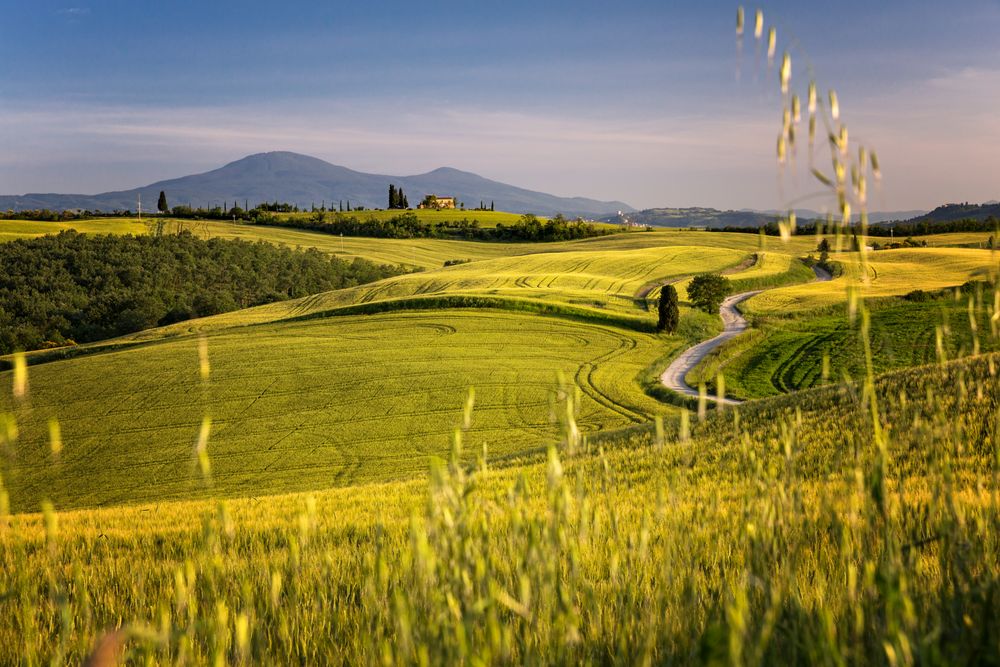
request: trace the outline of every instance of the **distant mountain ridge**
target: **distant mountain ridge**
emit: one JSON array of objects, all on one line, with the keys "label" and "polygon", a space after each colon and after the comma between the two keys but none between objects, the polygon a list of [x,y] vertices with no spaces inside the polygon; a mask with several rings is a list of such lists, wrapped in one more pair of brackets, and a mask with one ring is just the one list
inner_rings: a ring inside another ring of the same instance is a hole
[{"label": "distant mountain ridge", "polygon": [[563,214],[570,217],[601,217],[618,211],[631,212],[633,208],[620,201],[603,201],[582,197],[560,197],[490,180],[474,174],[447,167],[412,176],[395,176],[364,173],[298,153],[280,151],[250,155],[208,172],[161,181],[137,188],[91,195],[71,194],[50,194],[0,195],[0,210],[69,209],[112,211],[116,209],[134,210],[141,194],[144,209],[154,210],[160,190],[165,191],[169,205],[187,204],[197,207],[228,202],[248,203],[252,206],[264,201],[289,202],[303,208],[342,201],[368,208],[386,208],[390,182],[403,188],[411,205],[415,206],[427,194],[454,196],[468,208],[493,202],[497,210],[544,215]]},{"label": "distant mountain ridge", "polygon": [[[634,224],[665,227],[702,227],[712,229],[731,227],[758,227],[775,222],[777,218],[785,216],[788,212],[775,210],[761,211],[751,209],[725,210],[703,207],[689,207],[687,208],[655,208],[632,212],[620,216],[616,214],[604,217],[600,219],[607,222],[621,222],[625,220]],[[869,214],[870,222],[877,223],[910,219],[925,215],[926,211],[916,210],[907,211],[873,212]],[[808,209],[796,209],[796,215],[799,221],[804,222],[817,219],[825,220],[827,215]],[[855,221],[860,218],[856,214]]]},{"label": "distant mountain ridge", "polygon": [[993,201],[982,204],[956,203],[942,205],[929,212],[914,217],[904,221],[911,223],[921,223],[926,222],[931,224],[952,222],[969,219],[982,221],[990,217],[1000,218],[1000,202]]}]

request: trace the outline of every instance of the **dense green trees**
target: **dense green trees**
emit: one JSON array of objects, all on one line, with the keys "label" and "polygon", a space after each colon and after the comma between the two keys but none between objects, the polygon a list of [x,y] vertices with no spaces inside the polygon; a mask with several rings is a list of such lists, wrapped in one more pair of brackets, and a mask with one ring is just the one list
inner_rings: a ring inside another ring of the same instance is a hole
[{"label": "dense green trees", "polygon": [[408,200],[402,188],[397,188],[394,184],[390,184],[389,188],[388,209],[404,209],[409,208]]},{"label": "dense green trees", "polygon": [[524,215],[515,223],[508,225],[499,222],[495,228],[481,228],[478,221],[465,219],[434,222],[424,221],[412,211],[387,219],[361,219],[356,216],[337,215],[330,221],[320,213],[308,219],[296,218],[262,220],[260,224],[307,229],[336,235],[384,238],[445,238],[492,241],[562,241],[611,234],[616,230],[601,228],[579,220],[571,222],[559,215],[544,222],[533,215]]},{"label": "dense green trees", "polygon": [[704,274],[695,277],[689,284],[687,291],[690,302],[696,307],[710,313],[717,312],[726,296],[730,294],[732,290],[731,282],[726,278],[718,274]]},{"label": "dense green trees", "polygon": [[[992,215],[982,218],[969,218],[937,221],[926,219],[917,219],[906,222],[870,224],[867,229],[867,236],[904,238],[911,236],[919,236],[960,232],[992,232],[1000,228],[1000,219]],[[711,232],[733,232],[758,234],[762,232],[767,235],[776,236],[781,235],[777,222],[760,227],[755,226],[743,227],[728,226],[707,229]],[[797,235],[815,235],[824,229],[833,234],[834,225],[806,221],[799,223],[793,233]],[[855,233],[860,226],[855,224],[850,227]]]},{"label": "dense green trees", "polygon": [[0,353],[102,339],[183,320],[374,281],[401,272],[398,267],[381,266],[359,259],[350,262],[330,257],[315,250],[294,250],[269,244],[219,239],[201,240],[188,233],[158,237],[84,235],[69,230],[58,235],[0,243]]},{"label": "dense green trees", "polygon": [[664,285],[661,290],[658,305],[658,317],[657,330],[661,332],[671,333],[675,332],[679,323],[679,318],[678,295],[676,289],[671,285]]}]

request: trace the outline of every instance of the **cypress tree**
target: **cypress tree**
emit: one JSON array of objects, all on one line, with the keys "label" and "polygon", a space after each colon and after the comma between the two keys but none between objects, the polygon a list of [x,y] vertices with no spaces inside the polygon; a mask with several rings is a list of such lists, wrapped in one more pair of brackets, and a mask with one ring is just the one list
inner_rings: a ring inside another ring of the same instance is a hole
[{"label": "cypress tree", "polygon": [[167,200],[166,197],[165,192],[161,190],[159,194],[157,208],[159,212],[164,213],[168,210]]},{"label": "cypress tree", "polygon": [[671,285],[665,285],[661,290],[658,306],[658,317],[657,330],[661,332],[674,333],[678,327],[679,321],[678,295],[676,289]]},{"label": "cypress tree", "polygon": [[397,196],[396,189],[394,184],[389,184],[388,208],[393,209],[397,208]]}]

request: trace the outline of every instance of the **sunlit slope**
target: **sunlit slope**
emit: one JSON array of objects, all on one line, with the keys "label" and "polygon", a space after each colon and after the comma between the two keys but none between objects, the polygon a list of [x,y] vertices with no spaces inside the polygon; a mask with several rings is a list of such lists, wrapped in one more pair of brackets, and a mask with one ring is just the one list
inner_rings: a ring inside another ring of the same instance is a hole
[{"label": "sunlit slope", "polygon": [[21,238],[33,238],[71,229],[84,233],[105,234],[145,234],[148,230],[147,226],[133,218],[109,218],[83,221],[57,222],[16,220],[0,220],[0,242],[9,241]]},{"label": "sunlit slope", "polygon": [[[714,389],[716,374],[721,370],[724,374],[727,393],[737,399],[759,398],[840,381],[845,377],[864,377],[866,364],[859,321],[851,322],[845,310],[799,318],[776,318],[742,335],[705,359],[686,379],[694,386],[702,382]],[[972,296],[976,329],[970,327],[969,295],[957,300],[948,299],[921,303],[912,303],[899,299],[869,302],[869,339],[875,373],[932,363],[942,358],[950,359],[998,349],[998,341],[990,335],[992,313]]]},{"label": "sunlit slope", "polygon": [[[0,411],[16,413],[21,431],[16,472],[5,480],[19,509],[34,509],[43,497],[54,495],[61,507],[188,497],[200,491],[194,472],[194,448],[202,418],[208,414],[213,421],[209,446],[217,490],[226,495],[255,495],[404,477],[426,471],[429,456],[446,456],[470,386],[476,388],[476,417],[466,443],[473,454],[486,445],[494,458],[544,444],[557,434],[550,420],[550,398],[560,371],[581,390],[580,426],[585,431],[615,428],[646,420],[665,408],[642,393],[635,377],[668,348],[658,337],[554,318],[485,311],[458,311],[341,318],[239,329],[208,337],[212,379],[205,385],[199,379],[197,339],[189,338],[31,367],[29,402],[16,407],[4,391]],[[48,419],[59,419],[64,447],[58,467],[49,464]],[[0,374],[0,384],[10,387],[10,372]]]},{"label": "sunlit slope", "polygon": [[[54,522],[39,514],[14,516],[0,533],[0,551],[12,567],[0,568],[5,595],[0,596],[0,663],[44,662],[58,648],[70,663],[81,663],[109,627],[165,627],[177,637],[194,628],[197,656],[207,663],[221,611],[249,616],[251,663],[378,663],[398,630],[401,609],[419,637],[440,637],[442,623],[460,637],[467,619],[480,644],[488,642],[489,626],[478,606],[512,605],[510,591],[531,591],[533,614],[501,616],[514,632],[498,634],[514,656],[533,654],[574,663],[596,662],[620,649],[621,637],[650,637],[649,662],[665,655],[697,656],[726,644],[727,594],[746,589],[748,568],[776,591],[744,614],[778,609],[766,664],[791,664],[820,656],[849,663],[844,637],[861,636],[875,654],[894,637],[973,665],[994,654],[989,639],[996,637],[997,477],[992,463],[997,395],[996,357],[893,374],[876,382],[891,477],[882,488],[864,391],[831,388],[747,405],[693,426],[687,443],[668,430],[665,446],[655,444],[649,429],[603,442],[603,451],[559,452],[561,465],[546,464],[543,453],[510,467],[496,464],[464,472],[468,483],[412,481],[334,489],[318,493],[244,498],[221,503],[195,501],[61,512]],[[129,656],[169,664],[177,658],[158,633],[147,631],[128,643]],[[559,591],[568,591],[584,641],[567,643],[557,624],[566,612]],[[434,642],[427,642],[432,664],[448,662]],[[911,622],[894,626],[888,613],[910,613]],[[569,552],[578,566],[551,572]],[[856,587],[844,585],[856,572],[872,573]],[[889,582],[878,579],[879,564],[897,574]],[[950,644],[936,643],[944,626]],[[670,570],[691,576],[652,576]]]},{"label": "sunlit slope", "polygon": [[[847,301],[849,286],[857,285],[862,296],[870,297],[903,295],[917,289],[935,290],[958,285],[973,279],[984,279],[996,270],[998,257],[991,250],[967,248],[921,248],[888,250],[867,253],[867,272],[857,253],[833,256],[832,260],[841,264],[844,269],[844,276],[828,282],[795,285],[768,291],[747,301],[744,309],[753,314],[787,314],[835,305]],[[866,273],[867,281],[861,283]]]},{"label": "sunlit slope", "polygon": [[405,275],[361,286],[175,324],[138,333],[121,339],[127,341],[156,339],[169,336],[313,315],[352,305],[402,299],[468,295],[530,300],[590,309],[599,314],[616,313],[655,322],[655,314],[646,311],[640,291],[643,287],[708,271],[718,271],[733,267],[750,258],[749,254],[733,249],[683,246],[645,249],[541,253],[482,261]]},{"label": "sunlit slope", "polygon": [[[305,230],[263,225],[237,224],[221,221],[167,219],[163,222],[164,234],[185,230],[203,237],[239,238],[250,241],[263,241],[296,247],[313,247],[322,251],[347,256],[357,256],[383,263],[409,265],[424,268],[439,268],[445,261],[459,259],[476,260],[546,252],[645,249],[666,246],[700,246],[714,248],[726,248],[751,252],[762,250],[779,253],[803,255],[816,247],[815,239],[811,237],[796,237],[786,244],[774,237],[762,238],[753,234],[660,230],[651,232],[633,231],[573,241],[546,243],[509,243],[460,241],[437,239],[385,239],[362,237],[343,237]],[[61,223],[14,220],[0,221],[0,241],[34,237],[73,228],[84,233],[141,234],[149,232],[146,218],[141,224],[132,218],[102,218],[92,220]]]}]

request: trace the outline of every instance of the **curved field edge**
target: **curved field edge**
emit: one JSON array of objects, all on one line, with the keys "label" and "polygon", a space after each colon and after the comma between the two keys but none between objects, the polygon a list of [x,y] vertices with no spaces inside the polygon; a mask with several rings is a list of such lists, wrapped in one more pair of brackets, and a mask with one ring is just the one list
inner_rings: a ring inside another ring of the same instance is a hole
[{"label": "curved field edge", "polygon": [[[796,318],[757,318],[757,327],[746,332],[710,354],[689,375],[689,380],[705,383],[714,390],[717,374],[723,373],[727,392],[732,398],[745,399],[765,397],[864,376],[865,368],[859,318],[852,322],[846,309],[841,307]],[[879,373],[996,350],[1000,342],[990,332],[994,323],[989,294],[937,297],[929,302],[912,302],[897,298],[868,299],[867,303],[870,315],[870,337],[875,372]]]},{"label": "curved field edge", "polygon": [[[0,572],[9,591],[0,604],[10,622],[0,627],[0,661],[13,662],[27,654],[44,663],[57,647],[79,662],[108,627],[165,628],[129,638],[129,658],[170,663],[180,637],[192,657],[208,660],[219,638],[219,608],[249,624],[244,650],[255,662],[312,660],[334,664],[418,660],[447,663],[461,650],[450,638],[461,628],[483,659],[506,653],[515,663],[528,654],[585,663],[612,656],[690,661],[706,652],[731,658],[729,636],[745,636],[767,663],[798,663],[819,657],[860,664],[902,641],[921,657],[974,664],[997,655],[998,621],[992,601],[1000,588],[997,490],[997,355],[882,376],[874,384],[881,415],[892,434],[884,462],[870,441],[872,427],[861,388],[845,385],[746,404],[694,425],[688,441],[669,431],[660,443],[652,428],[573,453],[565,450],[498,469],[486,461],[438,469],[429,482],[411,481],[265,498],[173,503],[59,513],[59,533],[46,528],[53,515],[15,515],[0,534],[0,551],[15,567]],[[46,622],[62,614],[75,622],[65,625]],[[575,567],[553,569],[570,553]],[[622,637],[642,637],[648,640],[622,645]],[[566,642],[567,623],[580,639]]]},{"label": "curved field edge", "polygon": [[991,250],[970,248],[928,248],[869,251],[864,262],[857,253],[842,253],[832,258],[842,268],[842,275],[829,282],[803,284],[768,290],[745,302],[747,316],[794,317],[827,310],[848,302],[850,290],[856,289],[859,296],[866,298],[900,296],[917,289],[932,291],[960,285],[968,280],[994,279],[1000,271],[1000,256]]},{"label": "curved field edge", "polygon": [[[550,406],[559,373],[581,394],[577,419],[584,434],[641,423],[672,410],[643,394],[637,378],[662,351],[663,338],[598,324],[505,312],[470,310],[408,311],[259,325],[250,337],[241,331],[223,331],[206,337],[211,371],[209,382],[199,380],[198,339],[188,338],[30,367],[28,402],[0,398],[0,412],[15,416],[20,431],[14,468],[4,479],[18,508],[32,508],[55,487],[61,489],[53,499],[63,506],[88,506],[205,495],[198,481],[194,448],[204,416],[212,419],[210,444],[216,493],[238,496],[250,487],[259,493],[322,488],[411,476],[425,471],[429,459],[448,456],[452,428],[470,388],[476,390],[477,420],[467,439],[471,448],[487,447],[494,456],[504,456],[551,441],[557,432]],[[59,421],[63,448],[58,467],[48,465],[49,418]],[[10,382],[9,371],[0,380]]]},{"label": "curved field edge", "polygon": [[[510,258],[472,267],[466,266],[403,276],[366,285],[173,324],[106,341],[30,353],[32,363],[73,357],[94,351],[121,349],[132,343],[289,319],[320,312],[327,314],[381,312],[398,308],[432,308],[435,302],[447,307],[469,307],[462,304],[475,303],[484,306],[552,314],[617,324],[630,329],[649,331],[655,326],[647,313],[649,301],[659,294],[638,296],[643,284],[652,285],[679,281],[682,294],[691,259],[699,255],[699,249],[682,245],[662,248],[664,255],[650,255],[649,247],[631,248],[623,254],[614,255],[622,276],[578,277],[570,271],[564,279],[583,286],[583,291],[564,293],[550,283],[559,276],[549,278],[549,286],[541,290],[521,288],[524,277],[515,278],[525,261],[544,266],[553,263],[570,268],[585,267],[594,262],[608,262],[608,255],[599,252],[549,255],[544,253],[532,258]],[[755,253],[748,255],[727,247],[726,254],[718,255],[715,265],[700,263],[701,268],[743,268],[748,258],[761,258],[733,275],[734,284],[781,284],[798,281],[811,275],[797,259],[772,253]],[[517,285],[502,295],[489,294],[498,290],[483,290],[492,283]],[[680,258],[686,264],[672,265],[668,262],[658,268],[655,257]],[[674,274],[674,278],[649,280],[645,276],[654,271]],[[640,257],[647,263],[637,272],[631,261]],[[460,277],[470,274],[475,278],[471,283]],[[601,288],[617,290],[608,294]],[[383,302],[388,305],[370,305]]]}]

